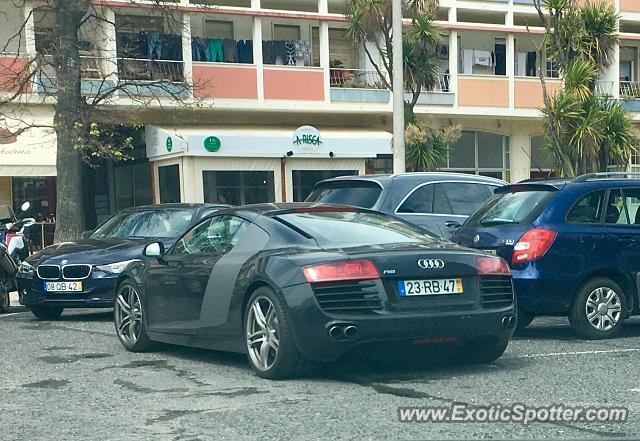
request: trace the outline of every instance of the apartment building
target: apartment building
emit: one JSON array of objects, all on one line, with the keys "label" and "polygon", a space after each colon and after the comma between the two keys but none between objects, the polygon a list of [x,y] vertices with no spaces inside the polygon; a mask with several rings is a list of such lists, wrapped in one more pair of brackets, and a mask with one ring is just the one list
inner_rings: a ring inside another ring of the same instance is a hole
[{"label": "apartment building", "polygon": [[[147,1],[107,0],[97,3],[106,20],[88,20],[83,29],[83,92],[89,95],[125,79],[136,84],[120,92],[111,102],[125,120],[145,125],[144,136],[136,140],[135,161],[107,165],[91,175],[97,189],[93,203],[97,221],[115,210],[134,204],[170,201],[247,203],[303,200],[317,180],[337,175],[391,171],[393,149],[391,136],[392,100],[362,48],[348,37],[345,0],[247,0],[175,1],[176,16],[169,19]],[[512,181],[548,174],[553,163],[541,148],[543,128],[539,109],[542,105],[541,71],[551,92],[561,85],[553,64],[535,54],[543,33],[531,0],[440,0],[437,22],[445,35],[437,51],[440,62],[439,87],[421,95],[415,110],[418,116],[439,125],[460,124],[464,134],[440,169],[488,175]],[[16,138],[0,136],[0,203],[36,198],[45,207],[55,207],[55,136],[45,129],[35,129]],[[621,101],[633,112],[640,112],[640,0],[600,0],[613,2],[620,12],[620,46],[616,51],[617,62],[600,76],[599,91]],[[52,19],[26,1],[22,9],[9,9],[0,19],[0,41],[6,41],[28,17],[23,37],[11,43],[0,61],[0,76],[9,77],[16,52],[30,56],[48,53],[47,31]],[[37,100],[54,85],[51,72],[34,80],[28,111],[21,110],[21,120],[51,122],[53,111],[50,99]],[[181,102],[170,97],[172,87]],[[147,98],[147,107],[139,106]]]}]

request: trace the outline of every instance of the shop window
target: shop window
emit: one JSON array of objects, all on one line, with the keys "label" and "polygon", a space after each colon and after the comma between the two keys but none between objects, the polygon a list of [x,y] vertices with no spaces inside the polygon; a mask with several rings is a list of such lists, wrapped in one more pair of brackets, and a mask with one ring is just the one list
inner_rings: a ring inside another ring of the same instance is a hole
[{"label": "shop window", "polygon": [[509,159],[509,137],[497,134],[486,132],[463,131],[459,140],[452,146],[448,153],[448,157],[439,165],[438,169],[442,171],[446,171],[475,174],[503,179],[508,179]]},{"label": "shop window", "polygon": [[203,171],[204,202],[211,203],[221,203],[235,205],[275,202],[274,177],[274,171]]},{"label": "shop window", "polygon": [[114,181],[115,207],[116,211],[135,206],[152,204],[151,195],[150,172],[150,167],[148,162],[140,162],[142,163],[127,164],[114,167]]},{"label": "shop window", "polygon": [[31,207],[27,215],[35,217],[37,221],[49,221],[55,219],[56,203],[56,177],[13,177],[12,182],[13,206],[15,213],[20,213],[20,207],[25,202],[30,202]]},{"label": "shop window", "polygon": [[357,170],[292,170],[293,186],[293,198],[294,202],[302,202],[310,195],[315,184],[323,180],[341,176],[350,176],[359,174]]},{"label": "shop window", "polygon": [[180,184],[180,176],[179,165],[164,166],[158,167],[159,198],[161,203],[177,203],[181,201],[180,195],[181,191]]}]

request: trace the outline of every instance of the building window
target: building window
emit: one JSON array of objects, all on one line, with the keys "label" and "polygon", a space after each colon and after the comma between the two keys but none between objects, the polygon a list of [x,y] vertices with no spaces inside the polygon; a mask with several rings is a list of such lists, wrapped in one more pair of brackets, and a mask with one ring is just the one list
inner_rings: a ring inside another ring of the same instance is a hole
[{"label": "building window", "polygon": [[555,160],[553,156],[544,146],[545,137],[541,135],[539,136],[535,136],[531,138],[531,154],[530,177],[533,179],[547,178],[557,176],[554,171],[555,165]]},{"label": "building window", "polygon": [[509,176],[509,146],[510,138],[502,135],[486,132],[463,131],[461,137],[456,144],[452,146],[445,161],[440,165],[439,170],[482,175],[508,180]]},{"label": "building window", "polygon": [[236,205],[275,202],[274,177],[274,171],[203,171],[203,180],[204,202],[211,203],[220,203]]},{"label": "building window", "polygon": [[115,166],[113,170],[114,183],[115,205],[116,211],[135,206],[152,204],[151,195],[150,166],[147,161],[136,163]]},{"label": "building window", "polygon": [[227,39],[234,40],[234,23],[231,21],[209,20],[205,20],[204,25],[204,38],[223,39]]},{"label": "building window", "polygon": [[552,78],[559,78],[559,76],[558,63],[552,60],[548,59],[547,58],[546,65],[546,76]]},{"label": "building window", "polygon": [[301,35],[300,26],[296,25],[273,24],[273,40],[280,41],[298,41],[301,39]]},{"label": "building window", "polygon": [[28,215],[34,217],[39,221],[49,221],[55,219],[56,205],[56,177],[13,177],[12,182],[13,208],[16,213],[20,213],[20,208],[23,203],[28,201],[30,204],[30,208]]},{"label": "building window", "polygon": [[180,202],[180,176],[179,165],[164,166],[158,167],[159,198],[161,203],[176,203]]}]

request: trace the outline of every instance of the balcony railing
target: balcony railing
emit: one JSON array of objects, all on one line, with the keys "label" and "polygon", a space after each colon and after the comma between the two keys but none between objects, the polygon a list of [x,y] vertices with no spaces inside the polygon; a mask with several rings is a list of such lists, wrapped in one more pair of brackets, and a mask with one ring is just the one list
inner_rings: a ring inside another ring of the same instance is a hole
[{"label": "balcony railing", "polygon": [[121,80],[150,81],[157,81],[184,82],[184,65],[182,61],[168,60],[157,60],[129,58],[118,58],[118,75]]},{"label": "balcony railing", "polygon": [[370,89],[386,89],[385,85],[376,71],[371,71],[356,69],[332,68],[330,70],[330,86],[333,87],[355,88]]},{"label": "balcony railing", "polygon": [[636,99],[640,98],[640,82],[630,81],[620,81],[620,97],[624,99]]},{"label": "balcony railing", "polygon": [[[103,64],[111,61],[111,60],[88,55],[80,55],[80,71],[82,79],[103,79],[105,76],[103,70]],[[56,78],[53,55],[44,55],[44,61],[41,66],[40,71],[40,78],[52,79]]]},{"label": "balcony railing", "polygon": [[599,80],[595,82],[594,91],[596,95],[604,97],[609,97],[613,96],[614,86],[614,81],[603,81]]}]

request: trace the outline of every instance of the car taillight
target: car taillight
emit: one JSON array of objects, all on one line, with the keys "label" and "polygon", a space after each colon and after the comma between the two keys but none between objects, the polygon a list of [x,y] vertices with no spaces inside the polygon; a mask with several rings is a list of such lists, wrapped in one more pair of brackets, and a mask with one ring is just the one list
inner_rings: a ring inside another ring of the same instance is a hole
[{"label": "car taillight", "polygon": [[518,264],[530,261],[532,261],[541,257],[548,251],[557,236],[557,232],[551,230],[539,228],[535,228],[528,231],[523,235],[515,245],[512,257],[512,264]]},{"label": "car taillight", "polygon": [[303,271],[308,283],[330,282],[335,281],[358,280],[376,279],[380,277],[378,270],[372,262],[367,260],[355,260],[351,261],[346,261],[327,263],[305,267]]},{"label": "car taillight", "polygon": [[504,259],[495,257],[491,257],[479,256],[476,261],[476,267],[478,275],[482,276],[485,275],[500,275],[509,276],[511,275],[511,271],[508,264]]}]

